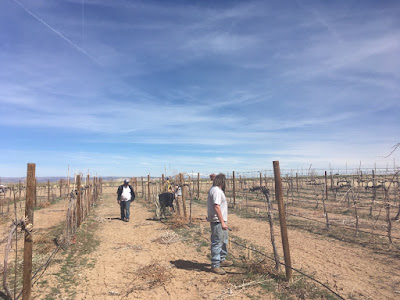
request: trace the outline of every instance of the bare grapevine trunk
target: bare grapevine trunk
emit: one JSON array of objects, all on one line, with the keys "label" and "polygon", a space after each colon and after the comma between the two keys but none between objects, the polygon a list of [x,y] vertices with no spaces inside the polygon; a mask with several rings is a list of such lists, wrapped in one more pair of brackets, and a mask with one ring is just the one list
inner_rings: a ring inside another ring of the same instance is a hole
[{"label": "bare grapevine trunk", "polygon": [[273,217],[272,210],[272,206],[269,195],[269,191],[266,187],[261,187],[261,190],[266,198],[267,202],[267,213],[270,230],[271,243],[273,248],[274,257],[275,261],[275,269],[279,271],[280,271],[280,261],[278,252],[276,247],[274,235]]}]

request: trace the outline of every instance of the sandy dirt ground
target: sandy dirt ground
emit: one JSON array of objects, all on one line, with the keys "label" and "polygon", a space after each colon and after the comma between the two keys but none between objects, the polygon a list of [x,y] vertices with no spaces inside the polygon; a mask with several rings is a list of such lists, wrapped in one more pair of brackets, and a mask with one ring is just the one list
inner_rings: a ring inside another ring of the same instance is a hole
[{"label": "sandy dirt ground", "polygon": [[[56,203],[40,209],[34,211],[34,223],[35,235],[38,236],[43,234],[50,228],[57,225],[66,218],[67,204],[67,200],[64,199]],[[12,206],[12,212],[9,217],[0,224],[0,235],[2,238],[2,242],[0,246],[0,257],[3,258],[4,256],[6,240],[5,240],[9,233],[12,222],[9,218],[15,213]],[[24,207],[17,204],[17,220],[22,219],[25,213]],[[19,233],[18,236],[19,244],[18,249],[23,248],[23,234]],[[14,257],[10,256],[10,261]]]},{"label": "sandy dirt ground", "polygon": [[[96,211],[99,229],[95,233],[101,242],[94,252],[90,253],[86,260],[95,262],[94,267],[81,269],[77,275],[78,283],[74,288],[75,295],[73,299],[213,299],[224,293],[229,286],[227,279],[229,275],[223,276],[212,274],[207,256],[208,246],[200,252],[196,251],[196,247],[180,240],[171,244],[163,244],[154,240],[172,232],[163,223],[151,220],[154,214],[136,202],[132,203],[131,210],[131,221],[127,223],[117,219],[119,215],[119,207],[115,201],[114,190],[112,195],[105,193]],[[56,274],[60,271],[58,265],[53,265],[47,272],[45,280],[50,284],[41,290],[37,288],[34,292],[34,299],[45,299],[52,286],[57,286]],[[150,265],[156,266],[162,270],[167,278],[163,284],[151,284],[151,276],[143,278],[136,276],[146,271]],[[245,294],[241,293],[229,299],[249,299]],[[70,299],[61,293],[56,299]],[[235,268],[229,268],[228,272],[232,274],[236,272]],[[273,295],[265,295],[266,299],[274,299]]]},{"label": "sandy dirt ground", "polygon": [[[304,231],[289,229],[289,242],[293,267],[300,269],[313,276],[324,283],[328,282],[330,287],[336,287],[333,289],[348,298],[352,297],[356,299],[400,299],[400,263],[399,258],[391,257],[388,249],[388,255],[375,253],[371,250],[359,246],[341,242],[330,238],[309,233]],[[263,247],[272,254],[269,225],[265,220],[259,221],[252,219],[244,219],[230,213],[228,222],[233,229],[232,234],[248,241],[255,245]],[[279,224],[275,224],[275,233],[280,255],[283,256],[283,251],[281,245]],[[204,207],[195,206],[193,211],[196,216],[204,213]]]},{"label": "sandy dirt ground", "polygon": [[[162,244],[154,240],[170,232],[165,224],[151,220],[153,213],[144,208],[140,203],[134,202],[131,207],[131,222],[126,223],[116,219],[119,215],[119,207],[115,200],[115,188],[106,189],[96,210],[98,226],[95,234],[101,242],[94,252],[88,254],[87,260],[95,262],[93,266],[80,269],[76,275],[78,279],[74,289],[76,299],[213,299],[223,294],[229,287],[228,278],[233,275],[218,276],[210,272],[208,253],[208,247],[203,248],[200,252],[196,250],[196,246],[180,241],[169,244]],[[333,288],[347,299],[400,299],[400,260],[390,255],[390,250],[385,254],[379,254],[357,245],[342,242],[323,236],[318,236],[302,230],[290,229],[289,236],[293,266],[299,268],[323,282],[327,282]],[[251,219],[245,219],[230,213],[229,219],[232,235],[246,240],[256,246],[264,247],[271,254],[268,222]],[[36,228],[43,229],[56,225],[65,218],[65,203],[61,202],[35,212]],[[60,265],[52,264],[43,278],[48,282],[48,286],[37,287],[33,289],[33,299],[45,299],[52,287],[58,285],[56,273],[60,272]],[[151,265],[159,266],[167,278],[163,284],[152,284],[148,277],[139,276]],[[202,205],[193,204],[192,211],[195,217],[204,220],[204,227],[209,226],[205,221],[206,208]],[[229,299],[249,299],[243,292]],[[276,223],[275,232],[279,246],[279,228]],[[61,293],[54,299],[71,299]],[[266,294],[262,299],[274,299],[272,295]],[[204,231],[204,240],[208,240],[208,234]],[[238,270],[233,268],[229,270],[233,274]],[[278,252],[283,253],[280,246]],[[5,230],[4,224],[1,229]]]}]

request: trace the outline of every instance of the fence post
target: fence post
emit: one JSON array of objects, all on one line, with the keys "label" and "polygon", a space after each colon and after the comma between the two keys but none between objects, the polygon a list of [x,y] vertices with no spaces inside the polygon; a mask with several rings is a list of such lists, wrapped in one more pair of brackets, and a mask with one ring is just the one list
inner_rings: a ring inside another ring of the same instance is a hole
[{"label": "fence post", "polygon": [[373,212],[373,208],[375,204],[376,196],[377,192],[376,194],[375,176],[375,173],[373,169],[372,172],[372,182],[373,188],[372,186],[373,192],[373,196],[372,203],[370,209],[370,214],[372,217]]},{"label": "fence post", "polygon": [[259,178],[260,182],[260,188],[262,185],[262,173],[260,170],[260,180]]},{"label": "fence post", "polygon": [[92,189],[93,195],[92,197],[93,201],[93,205],[96,201],[96,178],[94,175],[92,180],[93,182]]},{"label": "fence post", "polygon": [[50,180],[48,180],[47,185],[47,202],[50,203]]},{"label": "fence post", "polygon": [[162,174],[162,186],[161,190],[162,192],[166,192],[165,181],[164,174]]},{"label": "fence post", "polygon": [[144,185],[143,176],[141,176],[141,188],[142,196],[143,200],[145,200]]},{"label": "fence post", "polygon": [[33,225],[34,207],[34,203],[36,192],[36,187],[35,170],[36,164],[32,163],[28,163],[27,168],[27,176],[26,199],[25,209],[26,227],[27,231],[25,231],[24,250],[23,280],[23,285],[22,300],[31,300],[31,286],[32,263],[32,251],[33,241],[31,231]]},{"label": "fence post", "polygon": [[282,243],[283,247],[285,264],[286,279],[287,281],[291,280],[292,276],[292,270],[289,245],[287,227],[286,223],[285,208],[283,198],[283,193],[281,177],[279,163],[279,161],[273,161],[274,174],[275,178],[275,196],[278,203],[279,216],[281,232]]},{"label": "fence post", "polygon": [[21,188],[22,190],[21,184],[21,180],[19,180],[18,187],[18,201],[20,204],[20,208],[22,207],[21,204]]},{"label": "fence post", "polygon": [[200,190],[200,173],[198,173],[197,176],[197,199],[200,200],[199,196]]},{"label": "fence post", "polygon": [[147,201],[150,201],[150,175],[148,175],[148,181],[147,185],[148,191],[148,197]]},{"label": "fence post", "polygon": [[34,200],[34,207],[38,206],[37,205],[37,179],[35,176],[35,186],[34,193],[35,191]]},{"label": "fence post", "polygon": [[182,201],[182,202],[184,218],[187,219],[186,202],[184,190],[184,182],[183,175],[184,174],[180,173],[181,190],[182,196],[181,195]]},{"label": "fence post", "polygon": [[62,195],[62,191],[63,181],[64,180],[60,179],[60,196],[59,196],[61,199]]},{"label": "fence post", "polygon": [[235,190],[235,171],[233,171],[232,183],[233,195],[233,208],[235,208],[236,199]]},{"label": "fence post", "polygon": [[137,177],[135,177],[135,182],[134,180],[135,184],[135,191],[137,198],[139,195],[138,194],[138,190]]},{"label": "fence post", "polygon": [[91,200],[90,183],[90,177],[88,173],[87,178],[87,183],[86,187],[87,193],[87,213],[89,214],[91,206]]},{"label": "fence post", "polygon": [[329,222],[328,213],[327,213],[325,201],[328,201],[328,184],[327,175],[327,171],[325,171],[325,198],[326,199],[324,201],[323,199],[323,204],[324,212],[326,220],[326,226],[329,231]]},{"label": "fence post", "polygon": [[82,218],[81,211],[81,176],[79,175],[77,175],[76,179],[77,188],[76,186],[77,198],[77,203],[76,207],[77,213],[77,227],[80,227],[81,223],[82,220],[80,219]]},{"label": "fence post", "polygon": [[70,189],[70,181],[69,170],[69,166],[68,164],[68,168],[67,183],[67,199],[69,199]]}]

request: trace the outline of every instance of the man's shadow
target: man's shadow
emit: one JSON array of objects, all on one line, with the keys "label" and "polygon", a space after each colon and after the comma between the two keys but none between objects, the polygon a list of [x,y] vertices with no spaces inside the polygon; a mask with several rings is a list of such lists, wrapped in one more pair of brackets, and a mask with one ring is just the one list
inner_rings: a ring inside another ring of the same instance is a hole
[{"label": "man's shadow", "polygon": [[212,272],[212,271],[209,264],[204,263],[200,263],[192,261],[184,260],[176,260],[174,261],[170,261],[170,263],[174,265],[176,268],[180,269],[191,270],[201,272]]}]

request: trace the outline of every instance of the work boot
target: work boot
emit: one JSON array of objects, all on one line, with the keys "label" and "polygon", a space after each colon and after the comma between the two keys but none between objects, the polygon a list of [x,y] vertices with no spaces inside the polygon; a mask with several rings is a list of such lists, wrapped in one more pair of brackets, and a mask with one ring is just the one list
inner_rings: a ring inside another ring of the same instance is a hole
[{"label": "work boot", "polygon": [[219,275],[224,275],[227,273],[220,267],[213,267],[211,268],[212,272],[213,272]]},{"label": "work boot", "polygon": [[233,265],[233,262],[231,261],[225,260],[220,263],[220,267],[228,267]]}]

